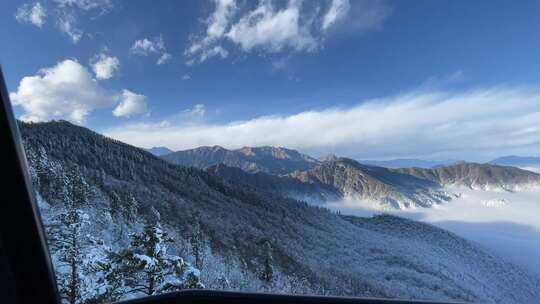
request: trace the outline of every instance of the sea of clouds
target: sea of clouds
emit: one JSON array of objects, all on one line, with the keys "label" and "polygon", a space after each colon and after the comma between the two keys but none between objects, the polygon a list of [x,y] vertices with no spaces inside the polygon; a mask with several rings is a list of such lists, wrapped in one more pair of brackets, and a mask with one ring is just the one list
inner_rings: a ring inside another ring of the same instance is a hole
[{"label": "sea of clouds", "polygon": [[450,192],[458,194],[460,196],[447,203],[430,208],[417,208],[405,210],[383,210],[366,206],[360,202],[350,201],[345,201],[328,204],[331,209],[338,210],[344,214],[352,214],[362,216],[369,216],[383,212],[429,223],[450,231],[458,235],[481,245],[496,254],[529,270],[540,274],[540,225],[540,191],[516,192],[505,192],[474,190],[462,188],[448,188]]}]

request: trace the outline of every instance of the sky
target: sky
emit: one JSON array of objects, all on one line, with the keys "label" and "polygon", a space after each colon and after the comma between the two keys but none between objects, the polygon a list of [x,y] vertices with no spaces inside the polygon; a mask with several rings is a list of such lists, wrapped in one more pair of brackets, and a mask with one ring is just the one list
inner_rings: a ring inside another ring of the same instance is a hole
[{"label": "sky", "polygon": [[455,159],[486,161],[506,154],[540,156],[540,1],[522,1],[517,5],[511,1],[382,1],[373,0],[255,1],[214,0],[210,1],[74,0],[9,1],[0,3],[0,60],[16,115],[19,119],[32,122],[64,119],[139,147],[166,146],[176,151],[204,145],[219,145],[229,148],[269,145],[289,147],[316,156],[330,153],[360,159],[418,158],[434,160]]}]

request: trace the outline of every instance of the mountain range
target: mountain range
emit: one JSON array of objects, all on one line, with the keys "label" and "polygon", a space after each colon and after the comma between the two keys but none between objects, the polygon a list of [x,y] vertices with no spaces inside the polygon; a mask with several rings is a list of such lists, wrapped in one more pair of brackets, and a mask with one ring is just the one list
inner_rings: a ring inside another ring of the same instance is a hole
[{"label": "mountain range", "polygon": [[404,158],[402,159],[380,160],[359,160],[358,162],[365,164],[370,165],[388,168],[394,169],[415,167],[418,168],[426,168],[426,169],[453,164],[459,161],[454,160],[436,161],[417,159]]},{"label": "mountain range", "polygon": [[513,156],[505,156],[493,160],[488,163],[492,164],[510,166],[512,166],[524,168],[540,168],[540,157],[533,157]]},{"label": "mountain range", "polygon": [[[275,194],[245,186],[231,177],[225,179],[215,174],[225,167],[217,164],[205,170],[173,164],[157,157],[146,151],[108,138],[84,128],[63,121],[20,125],[31,174],[40,202],[40,208],[45,217],[52,210],[63,208],[61,191],[54,190],[63,184],[56,178],[69,168],[76,168],[80,178],[91,188],[92,196],[85,208],[94,226],[90,233],[112,247],[124,247],[130,234],[140,230],[141,225],[150,218],[160,218],[165,230],[177,239],[170,249],[191,261],[195,258],[189,248],[189,236],[195,228],[193,220],[195,214],[207,245],[204,263],[200,268],[202,280],[206,287],[251,291],[302,293],[493,303],[531,303],[540,298],[540,278],[500,258],[476,244],[433,226],[388,215],[369,217],[342,216],[325,209]],[[293,184],[301,181],[300,187],[327,185],[329,191],[352,191],[372,195],[385,195],[393,199],[407,198],[404,187],[423,189],[437,186],[434,181],[397,171],[362,165],[346,159],[320,163],[310,158],[279,148],[278,153],[266,148],[262,152],[246,150],[234,152],[250,160],[257,159],[250,171],[234,171],[241,174],[263,174],[262,179],[284,178]],[[274,275],[271,283],[260,281],[260,269],[273,268]],[[201,156],[195,155],[190,158],[206,165]],[[281,159],[279,164],[271,165],[269,159]],[[220,149],[207,148],[220,154]],[[414,189],[408,197],[417,195]]]},{"label": "mountain range", "polygon": [[330,155],[318,160],[290,149],[268,147],[227,150],[221,147],[203,147],[190,150],[176,152],[162,157],[166,160],[181,165],[198,167],[229,180],[257,190],[273,194],[306,201],[316,205],[343,200],[349,200],[360,202],[365,206],[387,209],[401,209],[413,207],[428,207],[450,201],[455,195],[445,187],[463,187],[474,189],[508,191],[516,191],[540,187],[540,174],[508,166],[462,162],[444,166],[440,165],[433,168],[422,168],[416,167],[395,169],[364,164],[354,160]]},{"label": "mountain range", "polygon": [[192,166],[200,168],[204,168],[223,163],[228,166],[241,168],[243,170],[251,173],[262,172],[273,174],[282,174],[291,172],[295,170],[304,170],[312,168],[320,163],[318,160],[293,150],[279,147],[246,147],[234,150],[228,150],[219,146],[215,146],[209,147],[205,146],[189,150],[179,151],[169,154],[163,156],[163,158],[173,163],[186,166]]}]

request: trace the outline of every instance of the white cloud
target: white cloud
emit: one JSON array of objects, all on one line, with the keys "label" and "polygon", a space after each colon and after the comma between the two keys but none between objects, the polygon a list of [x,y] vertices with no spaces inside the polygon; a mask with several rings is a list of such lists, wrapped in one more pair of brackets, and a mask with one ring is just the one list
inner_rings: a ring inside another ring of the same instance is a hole
[{"label": "white cloud", "polygon": [[107,135],[138,146],[152,146],[163,145],[179,150],[205,145],[220,145],[230,148],[267,145],[292,147],[314,153],[335,152],[339,154],[361,158],[409,156],[443,156],[452,158],[464,154],[470,156],[516,150],[533,147],[540,151],[540,90],[520,88],[490,88],[459,93],[427,92],[422,91],[398,96],[368,101],[351,108],[331,108],[319,111],[308,111],[288,116],[265,116],[243,121],[237,121],[221,124],[170,124],[166,126],[155,124],[143,124],[123,126],[117,129],[106,130]]},{"label": "white cloud", "polygon": [[215,0],[215,10],[212,14],[208,20],[207,35],[210,37],[219,37],[223,36],[226,30],[231,18],[237,10],[236,4],[234,0]]},{"label": "white cloud", "polygon": [[350,4],[348,0],[332,0],[330,7],[326,13],[323,18],[322,29],[326,30],[337,22],[345,17],[348,13],[350,8]]},{"label": "white cloud", "polygon": [[210,58],[217,56],[224,58],[229,54],[223,43],[228,42],[239,47],[242,51],[247,52],[257,51],[274,53],[286,51],[299,52],[312,52],[319,49],[329,34],[328,30],[338,24],[347,24],[351,30],[362,31],[380,27],[382,23],[388,14],[385,6],[379,0],[367,0],[350,2],[346,0],[334,0],[328,4],[326,10],[321,9],[321,1],[306,3],[299,1],[288,1],[284,6],[282,2],[267,0],[262,0],[253,8],[249,8],[249,4],[226,0],[215,0],[215,9],[205,22],[206,28],[204,34],[194,37],[185,52],[187,65],[203,62]]},{"label": "white cloud", "polygon": [[120,62],[117,57],[109,56],[104,53],[100,53],[94,57],[91,61],[91,66],[98,80],[103,80],[112,78],[114,74],[119,68]]},{"label": "white cloud", "polygon": [[168,53],[163,53],[159,58],[157,62],[158,65],[161,65],[166,63],[172,60],[172,55]]},{"label": "white cloud", "polygon": [[[94,19],[96,10],[99,16],[108,13],[113,7],[112,0],[54,0],[50,1],[36,2],[33,5],[26,4],[18,8],[15,15],[17,22],[23,22],[30,23],[38,27],[42,27],[48,17],[52,18],[60,32],[70,38],[73,43],[77,43],[83,38],[84,32],[77,24],[80,17],[84,17]],[[50,11],[50,17],[48,13]]]},{"label": "white cloud", "polygon": [[128,90],[123,90],[120,103],[118,105],[113,111],[113,115],[117,117],[130,117],[135,115],[139,115],[147,113],[147,109],[146,96],[134,93]]},{"label": "white cloud", "polygon": [[202,62],[209,58],[220,55],[219,56],[223,58],[228,57],[228,52],[223,47],[216,44],[224,35],[227,28],[228,28],[231,18],[237,10],[237,8],[235,0],[214,0],[215,6],[215,10],[205,22],[207,26],[205,34],[203,38],[194,38],[191,45],[186,49],[184,53],[188,59],[186,64],[191,65],[197,62]]},{"label": "white cloud", "polygon": [[112,9],[113,5],[111,0],[54,0],[56,3],[58,8],[77,8],[81,10],[87,11],[94,10],[99,10],[103,13],[105,13]]},{"label": "white cloud", "polygon": [[206,108],[204,104],[197,104],[192,107],[192,108],[184,110],[184,114],[189,116],[193,118],[201,118],[205,116],[206,112]]},{"label": "white cloud", "polygon": [[182,77],[183,80],[190,80],[191,78],[192,77],[188,74],[184,74]]},{"label": "white cloud", "polygon": [[130,49],[130,52],[135,55],[142,56],[157,55],[159,56],[156,64],[160,65],[168,62],[172,59],[172,55],[167,52],[162,34],[152,39],[146,38],[136,40]]},{"label": "white cloud", "polygon": [[26,76],[21,80],[16,92],[11,93],[10,97],[14,105],[21,106],[25,112],[21,119],[28,121],[42,121],[60,118],[66,118],[77,123],[83,123],[90,112],[96,109],[114,105],[115,101],[115,95],[99,86],[87,69],[76,61],[68,59],[60,62],[53,67],[41,69],[35,76]]},{"label": "white cloud", "polygon": [[444,75],[434,76],[429,78],[420,85],[420,88],[428,90],[438,89],[462,82],[465,78],[463,71],[457,71]]},{"label": "white cloud", "polygon": [[131,53],[142,56],[147,56],[151,53],[157,53],[162,50],[163,46],[164,48],[162,37],[161,39],[161,36],[152,40],[151,40],[147,38],[136,40],[130,50]]},{"label": "white cloud", "polygon": [[22,108],[24,112],[20,119],[27,121],[45,121],[53,119],[66,119],[79,124],[84,124],[89,114],[95,110],[105,108],[112,108],[120,102],[116,116],[128,116],[144,112],[142,109],[146,109],[146,101],[144,96],[125,90],[121,93],[103,88],[99,84],[97,80],[93,78],[90,71],[75,60],[68,59],[62,61],[51,67],[40,69],[36,75],[23,77],[16,91],[10,93],[10,98],[14,105]]},{"label": "white cloud", "polygon": [[82,30],[78,28],[76,24],[77,20],[75,15],[70,13],[64,13],[58,17],[57,24],[58,27],[61,32],[70,38],[73,43],[78,43],[81,39],[84,34]]},{"label": "white cloud", "polygon": [[47,15],[46,8],[39,2],[37,2],[32,5],[28,4],[24,4],[22,7],[18,8],[15,17],[18,22],[23,22],[30,23],[36,26],[41,28],[45,23]]},{"label": "white cloud", "polygon": [[315,49],[317,45],[316,38],[312,37],[309,25],[303,25],[300,21],[300,16],[301,2],[290,1],[287,7],[283,9],[276,9],[270,1],[263,2],[255,10],[250,12],[231,27],[225,36],[233,42],[238,44],[244,51],[249,51],[256,47],[260,47],[272,52],[276,52],[288,47],[294,50],[301,51],[311,51]]}]

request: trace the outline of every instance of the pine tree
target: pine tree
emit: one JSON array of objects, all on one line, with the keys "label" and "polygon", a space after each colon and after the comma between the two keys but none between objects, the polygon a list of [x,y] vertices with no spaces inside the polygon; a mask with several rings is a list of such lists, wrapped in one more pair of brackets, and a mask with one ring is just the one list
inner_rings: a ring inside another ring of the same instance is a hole
[{"label": "pine tree", "polygon": [[179,256],[167,254],[167,248],[166,244],[175,241],[163,231],[158,221],[154,224],[146,224],[142,233],[133,235],[131,244],[129,248],[118,254],[117,259],[122,265],[120,270],[124,284],[127,288],[129,293],[141,293],[147,295],[152,295],[170,291],[179,290],[189,288],[202,288],[204,287],[200,281],[200,274],[198,270],[187,263]]},{"label": "pine tree", "polygon": [[64,301],[71,304],[80,303],[83,291],[83,271],[81,268],[84,263],[84,255],[83,248],[87,243],[87,239],[83,234],[83,229],[87,225],[89,217],[81,209],[88,201],[91,192],[90,188],[79,173],[78,168],[74,167],[61,176],[60,184],[62,185],[63,207],[60,213],[56,214],[52,219],[47,229],[49,242],[53,253],[53,257],[58,261],[55,265],[57,268],[56,274],[60,293]]},{"label": "pine tree", "polygon": [[190,242],[192,251],[195,261],[195,266],[199,269],[203,269],[204,257],[204,237],[201,229],[199,213],[195,213],[193,217],[192,230],[190,237]]},{"label": "pine tree", "polygon": [[273,266],[272,268],[273,261],[272,250],[272,246],[269,240],[265,240],[262,242],[263,258],[263,268],[260,275],[261,280],[267,283],[271,283],[273,281],[274,277]]},{"label": "pine tree", "polygon": [[122,278],[121,265],[122,261],[116,253],[109,248],[106,248],[99,252],[103,256],[99,256],[93,261],[89,262],[91,275],[94,279],[92,288],[85,304],[104,303],[111,303],[121,300],[126,290]]}]

